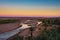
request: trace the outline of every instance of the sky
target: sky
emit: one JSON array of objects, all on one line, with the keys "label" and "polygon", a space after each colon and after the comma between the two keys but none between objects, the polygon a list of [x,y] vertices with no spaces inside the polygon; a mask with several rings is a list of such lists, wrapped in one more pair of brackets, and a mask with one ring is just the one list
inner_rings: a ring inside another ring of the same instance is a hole
[{"label": "sky", "polygon": [[0,0],[0,17],[60,17],[60,0]]}]

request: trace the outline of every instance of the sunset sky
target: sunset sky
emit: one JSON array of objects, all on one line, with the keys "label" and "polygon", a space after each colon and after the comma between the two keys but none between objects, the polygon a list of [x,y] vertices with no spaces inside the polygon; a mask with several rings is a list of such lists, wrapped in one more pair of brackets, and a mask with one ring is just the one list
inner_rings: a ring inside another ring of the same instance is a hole
[{"label": "sunset sky", "polygon": [[0,17],[60,17],[60,0],[0,0]]}]

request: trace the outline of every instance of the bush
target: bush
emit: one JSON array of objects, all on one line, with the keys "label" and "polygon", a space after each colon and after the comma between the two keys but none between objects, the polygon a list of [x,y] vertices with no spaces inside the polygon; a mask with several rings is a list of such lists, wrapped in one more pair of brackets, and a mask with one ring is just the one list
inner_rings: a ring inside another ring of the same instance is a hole
[{"label": "bush", "polygon": [[58,29],[54,28],[52,28],[52,29],[48,31],[49,30],[45,30],[41,32],[39,36],[34,39],[35,40],[60,40],[60,32],[58,32]]}]

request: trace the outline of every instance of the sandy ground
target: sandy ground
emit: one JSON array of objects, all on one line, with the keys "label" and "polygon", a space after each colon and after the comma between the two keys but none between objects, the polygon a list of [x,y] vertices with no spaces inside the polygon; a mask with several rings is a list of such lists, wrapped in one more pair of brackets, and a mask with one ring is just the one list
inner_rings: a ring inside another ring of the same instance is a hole
[{"label": "sandy ground", "polygon": [[16,23],[12,23],[4,24],[0,24],[0,33],[6,32],[17,28],[19,27],[19,23],[17,21]]}]

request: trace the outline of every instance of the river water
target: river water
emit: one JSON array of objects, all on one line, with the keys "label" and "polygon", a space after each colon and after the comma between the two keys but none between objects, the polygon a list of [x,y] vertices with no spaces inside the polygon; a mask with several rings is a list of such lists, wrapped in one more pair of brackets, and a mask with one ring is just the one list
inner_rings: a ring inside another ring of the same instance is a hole
[{"label": "river water", "polygon": [[13,36],[14,35],[19,33],[21,29],[22,30],[30,27],[32,27],[27,25],[27,24],[22,24],[22,27],[20,27],[14,30],[7,32],[0,34],[0,40],[3,39],[1,40],[7,39]]}]

